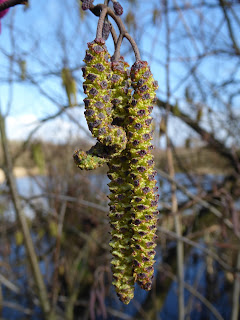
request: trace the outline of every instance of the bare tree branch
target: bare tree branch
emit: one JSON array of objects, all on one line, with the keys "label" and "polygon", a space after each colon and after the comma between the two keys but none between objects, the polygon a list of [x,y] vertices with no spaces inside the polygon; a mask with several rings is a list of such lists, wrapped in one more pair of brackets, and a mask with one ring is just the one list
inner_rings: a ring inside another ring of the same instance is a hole
[{"label": "bare tree branch", "polygon": [[47,291],[44,282],[43,277],[40,270],[38,261],[31,236],[26,217],[22,209],[20,199],[18,195],[17,189],[16,182],[13,175],[12,166],[12,161],[8,145],[5,128],[5,121],[4,117],[0,113],[0,126],[1,140],[3,152],[5,160],[5,174],[8,182],[15,211],[20,223],[24,238],[27,254],[28,252],[28,258],[32,269],[33,275],[38,292],[39,297],[45,318],[45,319],[49,319],[50,305],[48,299]]},{"label": "bare tree branch", "polygon": [[[200,135],[203,141],[207,142],[207,143],[211,148],[230,161],[237,173],[240,173],[240,159],[232,150],[228,148],[220,141],[213,136],[213,134],[200,127],[199,123],[195,120],[191,119],[187,114],[182,111],[178,109],[178,113],[177,117],[187,124],[189,126],[196,132]],[[163,108],[166,110],[168,105],[167,103],[159,99],[157,99],[157,103],[158,107]],[[172,114],[175,114],[174,110],[175,106],[171,105],[168,107]]]},{"label": "bare tree branch", "polygon": [[0,4],[0,12],[9,8],[15,6],[19,4],[26,5],[28,2],[28,0],[6,0],[6,1]]}]

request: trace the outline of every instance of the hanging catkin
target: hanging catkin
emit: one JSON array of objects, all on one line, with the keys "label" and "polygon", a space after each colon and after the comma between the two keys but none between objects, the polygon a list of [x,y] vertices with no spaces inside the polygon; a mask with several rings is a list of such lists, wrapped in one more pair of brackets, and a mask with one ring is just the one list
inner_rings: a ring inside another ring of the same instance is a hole
[{"label": "hanging catkin", "polygon": [[75,161],[79,168],[89,170],[94,169],[106,162],[110,157],[121,153],[121,152],[126,146],[126,132],[120,127],[112,124],[113,120],[112,112],[111,93],[111,86],[112,84],[110,80],[112,75],[111,66],[109,60],[110,57],[103,39],[98,41],[96,40],[88,44],[88,49],[84,60],[86,65],[82,70],[85,81],[84,81],[83,86],[84,92],[88,97],[84,99],[85,107],[85,115],[89,129],[95,138],[97,138],[100,143],[87,152],[78,149],[73,156]]},{"label": "hanging catkin", "polygon": [[[110,193],[108,197],[110,210],[109,215],[111,230],[111,243],[113,284],[121,301],[128,304],[134,295],[134,283],[137,282],[144,290],[150,290],[154,271],[153,267],[155,254],[156,227],[158,216],[158,199],[153,156],[151,152],[153,148],[152,143],[152,119],[150,115],[152,111],[155,94],[158,84],[154,79],[146,61],[138,61],[134,63],[129,74],[128,65],[123,58],[110,64],[108,52],[103,39],[89,43],[85,58],[86,65],[83,69],[84,82],[83,89],[87,97],[84,101],[85,105],[85,116],[90,130],[98,142],[87,152],[79,150],[75,152],[74,159],[79,168],[90,170],[107,163],[109,168],[108,175],[110,180],[109,187]],[[134,91],[132,96],[132,87]]]},{"label": "hanging catkin", "polygon": [[[108,164],[109,168],[108,176],[111,181],[109,184],[110,195],[108,196],[110,200],[109,204],[110,208],[109,216],[110,224],[112,228],[111,234],[112,238],[110,244],[113,257],[112,262],[112,270],[114,279],[113,283],[120,300],[127,304],[128,304],[134,295],[133,261],[131,243],[132,235],[132,231],[130,227],[131,223],[130,202],[131,198],[129,192],[131,188],[127,178],[128,178],[129,163],[127,151],[125,148],[118,157],[117,156],[111,159]],[[112,83],[112,98],[114,123],[126,129],[126,121],[128,113],[128,105],[131,98],[131,90],[130,88],[131,82],[129,78],[127,67],[130,67],[122,58],[121,60],[112,62],[112,68],[113,74],[111,79]]]},{"label": "hanging catkin", "polygon": [[129,174],[132,192],[131,197],[132,199],[130,204],[131,208],[132,221],[131,226],[133,234],[131,246],[133,251],[134,278],[143,289],[150,290],[151,286],[154,269],[153,268],[155,252],[156,227],[158,212],[157,208],[158,200],[157,189],[156,185],[153,155],[151,153],[153,147],[151,142],[152,138],[152,119],[150,115],[153,108],[152,104],[155,97],[155,92],[158,86],[156,81],[154,81],[149,67],[146,61],[136,61],[131,69],[131,79],[134,92],[129,109],[129,123],[127,127],[128,139],[128,145],[130,157],[130,163]]}]

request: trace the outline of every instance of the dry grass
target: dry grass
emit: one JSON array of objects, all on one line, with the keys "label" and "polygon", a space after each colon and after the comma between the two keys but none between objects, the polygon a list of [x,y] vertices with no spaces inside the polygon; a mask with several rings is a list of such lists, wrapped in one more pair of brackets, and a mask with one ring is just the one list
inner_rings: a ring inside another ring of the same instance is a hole
[{"label": "dry grass", "polygon": [[[61,167],[72,166],[74,172],[76,168],[72,160],[72,155],[75,149],[79,146],[84,150],[88,150],[90,147],[85,141],[76,141],[63,144],[56,144],[39,141],[35,141],[28,145],[22,153],[22,148],[23,142],[17,141],[11,141],[10,146],[13,156],[13,157],[18,156],[14,164],[15,169],[14,172],[17,177],[29,175],[43,174],[49,165],[57,168],[61,171]],[[199,174],[226,174],[231,172],[231,167],[227,161],[214,151],[211,151],[206,148],[202,147],[189,148],[181,147],[182,148],[177,148],[173,154],[174,158],[174,164],[177,172],[182,172],[185,170],[192,173]],[[168,168],[167,163],[166,150],[155,149],[154,151],[156,166],[164,170]],[[34,157],[34,145],[40,145],[40,157],[43,157],[43,168],[40,168],[38,163]],[[106,172],[106,167],[94,171],[95,174]],[[4,176],[3,171],[0,171],[0,183],[4,182]],[[0,160],[2,164],[2,155],[0,152]]]},{"label": "dry grass", "polygon": [[[219,154],[206,148],[202,147],[189,148],[189,149],[181,147],[183,148],[177,148],[173,154],[174,158],[174,164],[177,172],[182,172],[185,170],[191,173],[200,174],[226,174],[232,171],[231,165],[230,165],[227,160],[219,156]],[[164,169],[167,168],[167,162],[166,151],[157,149],[159,150],[155,150],[155,159],[157,167]]]}]

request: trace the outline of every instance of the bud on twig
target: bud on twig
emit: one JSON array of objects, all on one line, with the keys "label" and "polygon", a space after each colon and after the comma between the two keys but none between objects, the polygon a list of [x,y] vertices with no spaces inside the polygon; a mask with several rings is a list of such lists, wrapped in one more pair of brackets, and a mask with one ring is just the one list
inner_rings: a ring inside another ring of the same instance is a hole
[{"label": "bud on twig", "polygon": [[116,1],[117,2],[113,2],[113,7],[116,15],[122,15],[123,11],[123,9],[120,3]]},{"label": "bud on twig", "polygon": [[84,10],[88,10],[91,6],[92,5],[94,0],[83,0],[82,3],[82,9]]},{"label": "bud on twig", "polygon": [[107,40],[111,31],[112,26],[111,25],[107,20],[105,20],[103,25],[103,29],[102,36],[104,40]]}]

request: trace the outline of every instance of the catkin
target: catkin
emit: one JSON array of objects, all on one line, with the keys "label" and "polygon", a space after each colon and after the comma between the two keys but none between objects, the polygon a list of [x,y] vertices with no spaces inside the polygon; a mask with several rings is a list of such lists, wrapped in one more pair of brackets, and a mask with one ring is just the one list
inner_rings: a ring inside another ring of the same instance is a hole
[{"label": "catkin", "polygon": [[[131,199],[129,194],[131,187],[127,179],[129,167],[129,161],[127,151],[125,148],[120,155],[113,158],[108,163],[109,169],[108,176],[110,180],[109,187],[110,192],[109,197],[110,201],[109,203],[110,209],[109,216],[110,224],[112,229],[111,232],[112,239],[110,243],[113,258],[111,262],[114,281],[113,282],[120,300],[126,304],[128,304],[134,295],[133,261],[131,244],[132,232],[130,227],[131,223],[130,203]],[[112,83],[112,102],[114,107],[113,110],[113,123],[114,123],[126,129],[126,122],[128,111],[128,105],[131,98],[131,90],[130,88],[131,82],[129,78],[127,67],[129,66],[122,58],[121,60],[112,62],[112,68],[113,74],[111,79]]]},{"label": "catkin", "polygon": [[92,170],[102,166],[109,161],[109,157],[113,155],[115,151],[114,150],[113,148],[104,146],[102,143],[98,142],[92,147],[91,147],[89,151],[78,150],[77,149],[73,155],[74,160],[76,164],[80,169],[85,170]]},{"label": "catkin", "polygon": [[108,161],[108,158],[115,156],[125,149],[126,145],[126,133],[121,127],[112,124],[113,120],[111,97],[111,88],[112,84],[110,80],[112,76],[111,66],[109,59],[110,57],[103,39],[95,40],[88,44],[88,49],[84,61],[87,65],[82,68],[84,80],[83,86],[84,92],[88,97],[84,99],[85,107],[85,115],[89,129],[93,135],[100,142],[88,152],[80,150],[75,151],[74,155],[74,159],[79,168],[90,170],[102,165]]},{"label": "catkin", "polygon": [[[138,61],[134,63],[129,74],[128,65],[123,58],[110,64],[108,52],[103,39],[89,43],[85,58],[86,65],[83,69],[84,82],[82,86],[87,97],[84,101],[85,105],[85,115],[89,129],[98,141],[88,152],[77,150],[74,154],[74,160],[80,169],[92,170],[107,163],[109,168],[108,175],[110,180],[109,187],[110,193],[108,197],[110,210],[109,215],[112,238],[110,244],[113,258],[111,262],[114,281],[113,284],[121,301],[128,304],[134,295],[134,283],[137,282],[144,290],[150,290],[154,271],[153,267],[155,254],[156,227],[158,216],[158,199],[153,156],[151,152],[153,148],[152,141],[152,119],[150,115],[152,111],[155,94],[158,84],[154,79],[146,61]],[[134,91],[132,96],[132,87]]]},{"label": "catkin", "polygon": [[151,142],[152,138],[152,119],[150,115],[153,108],[152,104],[155,97],[155,91],[158,87],[157,83],[153,78],[149,67],[146,61],[136,61],[131,69],[131,78],[134,91],[129,109],[129,123],[127,127],[128,147],[130,158],[129,179],[131,186],[131,215],[132,219],[131,226],[133,235],[131,245],[133,252],[134,278],[143,289],[150,290],[154,271],[153,267],[155,252],[156,226],[158,214],[157,206],[158,202],[157,188],[156,184],[153,155],[151,153],[153,146]]}]

